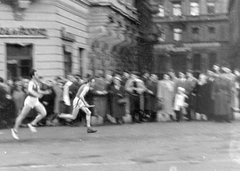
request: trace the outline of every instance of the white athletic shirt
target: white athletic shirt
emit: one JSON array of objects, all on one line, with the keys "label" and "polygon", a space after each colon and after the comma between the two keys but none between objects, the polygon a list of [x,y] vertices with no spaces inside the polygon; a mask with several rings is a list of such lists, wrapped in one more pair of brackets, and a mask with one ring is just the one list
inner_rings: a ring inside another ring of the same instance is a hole
[{"label": "white athletic shirt", "polygon": [[78,91],[76,95],[76,97],[80,98],[84,98],[85,96],[88,92],[90,88],[91,87],[87,84],[85,84],[81,86]]},{"label": "white athletic shirt", "polygon": [[88,84],[85,84],[81,86],[78,91],[75,98],[74,97],[73,104],[73,108],[78,108],[80,109],[86,105],[82,99],[84,99],[85,96],[88,92],[90,88]]},{"label": "white athletic shirt", "polygon": [[40,87],[38,83],[36,81],[30,80],[29,84],[28,85],[28,96],[34,97],[37,98],[39,98],[29,92],[33,91],[32,90],[38,93],[40,89]]}]

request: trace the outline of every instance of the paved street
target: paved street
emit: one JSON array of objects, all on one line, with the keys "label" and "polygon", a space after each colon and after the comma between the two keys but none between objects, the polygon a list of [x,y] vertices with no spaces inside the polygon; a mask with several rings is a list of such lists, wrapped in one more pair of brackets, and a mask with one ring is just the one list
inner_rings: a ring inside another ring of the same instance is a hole
[{"label": "paved street", "polygon": [[68,170],[109,171],[130,171],[134,170],[147,171],[240,171],[240,122],[237,121],[231,124],[227,123],[197,122],[171,123],[160,122],[156,123],[133,124],[102,126],[97,127],[98,131],[96,134],[86,134],[86,127],[42,127],[38,129],[38,133],[32,133],[26,128],[20,129],[20,141],[14,140],[10,134],[10,130],[0,130],[0,170],[14,171],[25,170],[53,171],[58,170],[64,171]]}]

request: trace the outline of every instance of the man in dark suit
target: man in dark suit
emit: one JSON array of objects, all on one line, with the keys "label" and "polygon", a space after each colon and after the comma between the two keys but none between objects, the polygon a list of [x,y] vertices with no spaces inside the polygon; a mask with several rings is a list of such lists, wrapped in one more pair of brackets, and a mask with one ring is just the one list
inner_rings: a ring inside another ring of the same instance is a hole
[{"label": "man in dark suit", "polygon": [[[142,119],[142,114],[140,110],[140,97],[143,93],[145,91],[145,87],[143,81],[139,79],[139,75],[138,72],[134,72],[131,74],[131,78],[126,82],[126,90],[129,94],[130,102],[130,113],[132,117],[132,122],[135,123],[135,122],[141,123]],[[138,116],[138,120],[136,121],[136,115]]]},{"label": "man in dark suit", "polygon": [[187,80],[185,82],[185,91],[188,98],[187,99],[188,103],[187,112],[186,118],[187,116],[188,121],[191,121],[192,119],[192,115],[195,116],[195,102],[196,98],[195,100],[195,95],[193,91],[196,85],[197,81],[197,80],[193,75],[193,73],[190,69],[189,72],[188,70],[186,74],[187,76]]}]

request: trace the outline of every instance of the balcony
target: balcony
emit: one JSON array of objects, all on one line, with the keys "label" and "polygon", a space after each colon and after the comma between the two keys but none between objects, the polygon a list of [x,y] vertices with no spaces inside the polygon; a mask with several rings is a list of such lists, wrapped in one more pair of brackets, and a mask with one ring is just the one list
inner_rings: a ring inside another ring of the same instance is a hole
[{"label": "balcony", "polygon": [[182,22],[193,22],[210,21],[218,21],[227,20],[229,19],[227,15],[228,14],[223,14],[207,15],[192,16],[190,15],[174,16],[169,16],[161,17],[156,14],[154,15],[153,16],[153,22],[161,23],[165,23]]}]

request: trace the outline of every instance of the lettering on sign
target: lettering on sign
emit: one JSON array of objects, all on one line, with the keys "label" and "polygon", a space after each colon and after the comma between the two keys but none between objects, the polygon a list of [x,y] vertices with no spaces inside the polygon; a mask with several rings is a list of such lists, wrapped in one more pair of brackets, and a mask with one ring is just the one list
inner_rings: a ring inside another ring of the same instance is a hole
[{"label": "lettering on sign", "polygon": [[47,38],[48,34],[47,35],[47,30],[43,28],[26,28],[22,27],[18,28],[6,28],[0,27],[0,37],[9,38],[17,37],[24,38],[33,38],[31,37],[38,38]]},{"label": "lettering on sign", "polygon": [[64,27],[62,27],[61,32],[62,40],[68,41],[71,42],[75,42],[75,35],[69,32],[68,33]]}]

